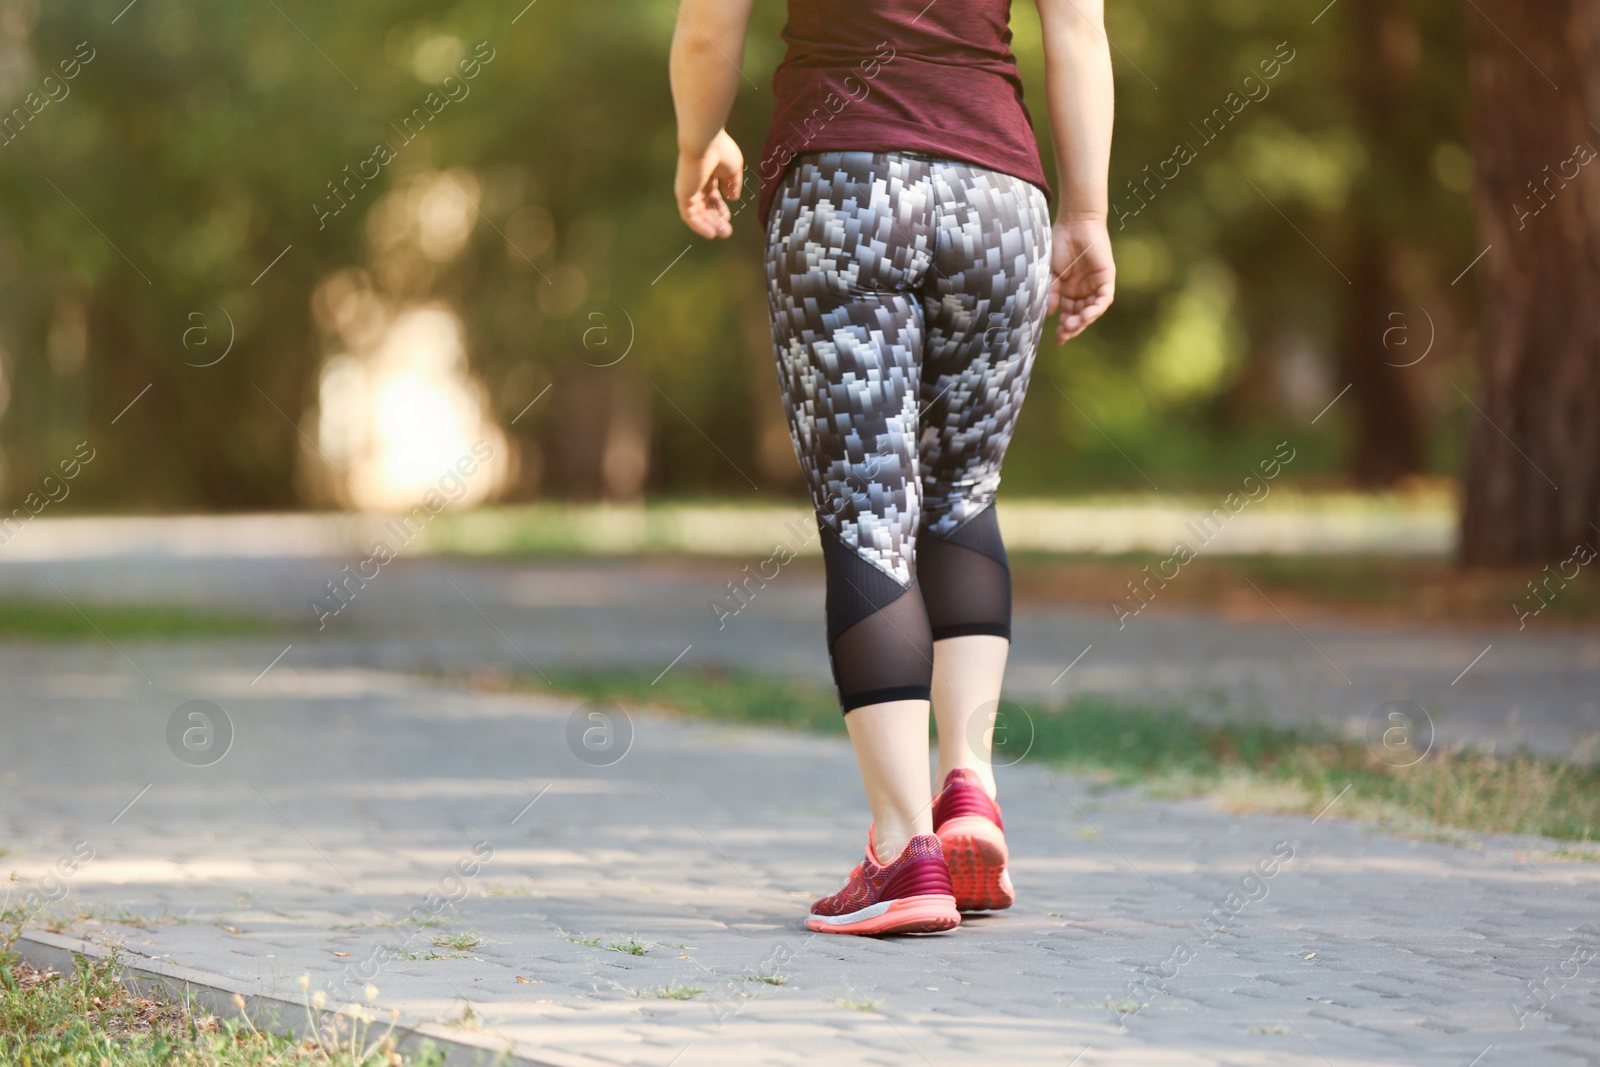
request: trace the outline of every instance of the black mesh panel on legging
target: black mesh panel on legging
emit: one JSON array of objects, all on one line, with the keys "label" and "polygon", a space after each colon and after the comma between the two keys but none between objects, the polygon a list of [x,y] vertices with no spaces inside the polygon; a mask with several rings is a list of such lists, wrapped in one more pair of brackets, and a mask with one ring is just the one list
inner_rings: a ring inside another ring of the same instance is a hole
[{"label": "black mesh panel on legging", "polygon": [[1010,639],[1011,585],[1008,563],[993,506],[987,507],[943,538],[924,529],[918,537],[916,557],[918,578],[934,640],[977,634],[995,635]]},{"label": "black mesh panel on legging", "polygon": [[835,682],[842,709],[847,712],[855,708],[894,700],[929,699],[932,675],[932,637],[917,582],[904,587],[842,543],[825,524],[820,532],[826,568],[826,606],[828,637]]}]

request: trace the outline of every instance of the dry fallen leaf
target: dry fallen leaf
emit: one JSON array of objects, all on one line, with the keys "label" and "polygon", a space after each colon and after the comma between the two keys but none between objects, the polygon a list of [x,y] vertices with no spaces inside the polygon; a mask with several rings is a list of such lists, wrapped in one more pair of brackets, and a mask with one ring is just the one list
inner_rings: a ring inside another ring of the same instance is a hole
[{"label": "dry fallen leaf", "polygon": [[335,951],[331,954],[336,957],[348,957],[350,954],[346,952]]},{"label": "dry fallen leaf", "polygon": [[541,981],[542,980],[533,979],[518,975],[514,977],[518,983],[525,984],[533,984]]},{"label": "dry fallen leaf", "polygon": [[225,924],[217,924],[219,928],[227,932],[238,935],[243,933],[243,931],[237,927]]},{"label": "dry fallen leaf", "polygon": [[1317,953],[1313,951],[1305,956],[1304,959],[1308,960],[1316,958]]}]

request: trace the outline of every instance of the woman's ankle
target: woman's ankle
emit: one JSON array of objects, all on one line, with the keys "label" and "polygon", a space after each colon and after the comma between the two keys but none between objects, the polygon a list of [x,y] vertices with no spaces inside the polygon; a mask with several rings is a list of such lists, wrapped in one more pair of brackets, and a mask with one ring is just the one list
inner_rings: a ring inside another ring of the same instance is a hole
[{"label": "woman's ankle", "polygon": [[978,777],[980,783],[989,797],[993,799],[997,799],[997,783],[991,766],[970,761],[957,761],[946,765],[941,760],[936,780],[941,791],[952,770],[963,769],[970,771]]},{"label": "woman's ankle", "polygon": [[903,852],[913,835],[909,834],[899,834],[895,835],[875,835],[873,845],[874,855],[879,866],[887,866],[893,863]]},{"label": "woman's ankle", "polygon": [[931,810],[910,819],[896,818],[892,814],[874,820],[871,837],[873,854],[880,867],[892,864],[902,853],[913,837],[932,833],[931,816]]}]

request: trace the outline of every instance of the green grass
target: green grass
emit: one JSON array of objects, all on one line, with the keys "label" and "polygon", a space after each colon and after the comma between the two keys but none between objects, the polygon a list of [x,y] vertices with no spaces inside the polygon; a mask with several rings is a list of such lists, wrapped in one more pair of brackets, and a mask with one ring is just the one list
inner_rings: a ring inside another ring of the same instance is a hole
[{"label": "green grass", "polygon": [[777,986],[785,985],[790,976],[774,971],[765,971],[742,976],[741,981],[756,982]]},{"label": "green grass", "polygon": [[705,990],[701,987],[682,985],[675,982],[664,986],[649,988],[638,988],[631,990],[636,997],[647,998],[681,1000],[687,1000],[703,994]]},{"label": "green grass", "polygon": [[[444,1061],[444,1052],[432,1048],[419,1057],[399,1057],[387,1032],[341,1017],[342,1033],[325,1033],[323,1040],[306,1042],[256,1030],[248,1020],[218,1019],[197,1006],[158,995],[136,996],[120,983],[116,958],[91,960],[81,957],[71,975],[38,970],[24,963],[10,948],[14,940],[0,937],[0,1064],[19,1067],[165,1067],[176,1063],[196,1067],[391,1067],[395,1064],[436,1066]],[[335,1017],[324,1014],[322,1023],[332,1023]]]},{"label": "green grass", "polygon": [[646,953],[651,943],[639,941],[631,937],[623,940],[611,942],[603,946],[610,951],[615,951],[637,956],[641,956]]},{"label": "green grass", "polygon": [[280,632],[286,628],[286,623],[263,618],[222,612],[201,611],[174,605],[77,603],[76,608],[64,601],[0,599],[0,637],[27,638],[47,640],[145,638],[243,636]]},{"label": "green grass", "polygon": [[461,934],[436,936],[432,940],[432,944],[437,947],[453,949],[462,952],[466,952],[476,948],[483,944],[483,938],[475,932],[469,932]]},{"label": "green grass", "polygon": [[579,937],[563,933],[567,941],[589,947],[598,947],[608,951],[613,951],[638,956],[644,955],[655,943],[641,940],[631,936],[626,938],[608,941],[601,936]]},{"label": "green grass", "polygon": [[[1450,559],[1363,555],[1208,555],[1204,553],[1182,568],[1181,576],[1154,590],[1154,611],[1185,605],[1237,617],[1241,612],[1276,618],[1264,595],[1292,616],[1307,611],[1391,619],[1406,623],[1515,622],[1514,603],[1529,611],[1539,606],[1526,584],[1543,576],[1538,566],[1463,569]],[[1089,604],[1101,610],[1109,603],[1132,603],[1125,583],[1141,580],[1144,566],[1158,571],[1165,553],[1068,554],[1016,551],[1010,558],[1018,598],[1034,602]],[[1600,622],[1600,583],[1592,564],[1564,585],[1544,592],[1550,602],[1526,620],[1529,627]]]},{"label": "green grass", "polygon": [[[654,672],[612,671],[588,672],[545,670],[555,689],[589,699],[603,699],[623,704],[658,706],[692,718],[782,727],[821,733],[844,733],[843,718],[829,691],[803,681],[737,672],[679,669],[670,671],[653,684]],[[536,680],[513,680],[514,684],[543,684]]]},{"label": "green grass", "polygon": [[1600,862],[1600,852],[1592,850],[1576,849],[1570,849],[1563,847],[1552,850],[1545,854],[1546,858],[1579,862]]},{"label": "green grass", "polygon": [[[190,924],[192,920],[168,913],[153,915],[140,915],[121,907],[71,904],[63,908],[47,905],[34,910],[17,907],[0,907],[0,926],[15,926],[25,923],[55,931],[88,923],[124,925],[142,929],[154,926],[183,925]],[[0,893],[0,904],[4,904],[10,895]]]},{"label": "green grass", "polygon": [[[654,496],[641,504],[598,504],[546,501],[444,512],[429,525],[423,537],[427,550],[460,555],[556,556],[685,555],[743,558],[753,548],[745,523],[751,519],[766,523],[771,536],[782,537],[782,522],[807,515],[803,494],[785,493],[778,497]],[[1116,508],[1163,506],[1200,516],[1219,506],[1225,493],[1239,489],[1234,474],[1216,478],[1216,471],[1249,471],[1260,455],[1271,454],[1273,436],[1242,449],[1235,461],[1201,465],[1185,491],[1153,493],[1115,492],[1029,492],[1025,472],[1019,472],[1022,482],[1008,493],[1007,506],[1015,510],[1058,506]],[[1292,492],[1281,482],[1268,499],[1251,506],[1251,511],[1286,512],[1347,521],[1401,514],[1452,515],[1457,507],[1456,494],[1447,483],[1401,494],[1334,491]],[[1127,458],[1111,451],[1112,483],[1128,484]],[[1059,488],[1060,471],[1053,468],[1036,489]],[[1073,466],[1090,456],[1077,455]]]},{"label": "green grass", "polygon": [[[1523,752],[1500,756],[1457,750],[1438,750],[1411,766],[1396,769],[1382,762],[1361,743],[1318,727],[1286,726],[1247,717],[1203,719],[1180,708],[1138,705],[1098,696],[1084,696],[1060,710],[1020,704],[1034,728],[1028,759],[1089,774],[1109,785],[1141,785],[1162,796],[1212,796],[1234,809],[1316,813],[1338,799],[1330,815],[1362,819],[1405,832],[1437,836],[1442,831],[1526,833],[1579,842],[1600,839],[1600,765],[1562,762]],[[821,733],[843,734],[842,718],[830,690],[801,681],[734,672],[678,669],[653,684],[650,671],[552,672],[555,688],[581,698],[654,706],[688,718],[778,726]],[[549,690],[540,679],[503,679],[504,684]],[[1011,727],[1026,737],[1020,714]],[[1588,859],[1594,852],[1575,850],[1572,858]]]}]

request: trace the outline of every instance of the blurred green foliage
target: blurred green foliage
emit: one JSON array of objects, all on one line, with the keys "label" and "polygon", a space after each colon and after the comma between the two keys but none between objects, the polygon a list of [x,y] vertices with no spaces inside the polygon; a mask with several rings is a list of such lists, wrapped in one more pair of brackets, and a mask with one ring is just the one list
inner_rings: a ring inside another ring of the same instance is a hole
[{"label": "blurred green foliage", "polygon": [[283,622],[246,615],[199,611],[179,605],[159,604],[96,604],[75,605],[60,601],[0,599],[0,637],[36,640],[105,640],[116,639],[151,640],[184,637],[249,637],[283,632],[287,627]]},{"label": "blurred green foliage", "polygon": [[[766,341],[760,222],[741,213],[733,240],[715,246],[687,234],[670,201],[675,139],[665,66],[675,7],[657,0],[586,4],[517,0],[225,3],[220,0],[0,0],[0,103],[10,112],[85,41],[95,53],[56,99],[0,136],[0,432],[8,502],[85,437],[102,450],[72,508],[287,507],[305,501],[319,366],[331,348],[312,311],[317,284],[342,268],[366,268],[395,299],[446,301],[464,317],[471,363],[503,428],[548,384],[560,387],[510,431],[525,455],[514,496],[594,494],[593,459],[578,453],[589,423],[619,409],[647,422],[649,491],[668,494],[796,492]],[[1348,89],[1373,48],[1358,5],[1311,0],[1124,0],[1108,10],[1119,106],[1112,183],[1115,204],[1148,206],[1112,225],[1120,267],[1119,301],[1101,325],[1062,349],[1046,342],[1007,470],[1013,493],[1156,485],[1165,490],[1224,485],[1287,436],[1300,451],[1299,478],[1338,480],[1350,445],[1351,403],[1308,425],[1343,383],[1336,368],[1362,233],[1381,244],[1397,312],[1428,311],[1438,351],[1413,371],[1429,419],[1432,469],[1451,472],[1458,454],[1453,375],[1473,336],[1469,286],[1449,283],[1477,252],[1468,203],[1464,11],[1448,0],[1403,0],[1385,9],[1378,45],[1406,85],[1405,115],[1375,126]],[[478,216],[465,249],[428,269],[386,273],[368,236],[383,192],[430,170],[478,183]],[[783,5],[758,4],[731,131],[753,159],[765,134]],[[574,316],[599,299],[624,308],[637,336],[626,361],[601,371],[583,364],[570,340]],[[1037,13],[1024,1],[1013,10],[1015,43],[1047,165],[1050,158]],[[395,128],[480,41],[494,56],[410,143]],[[321,218],[331,183],[360,168],[383,141],[396,155],[337,215]],[[1183,143],[1195,154],[1169,182],[1131,191]],[[1263,93],[1244,79],[1291,52]]]}]

